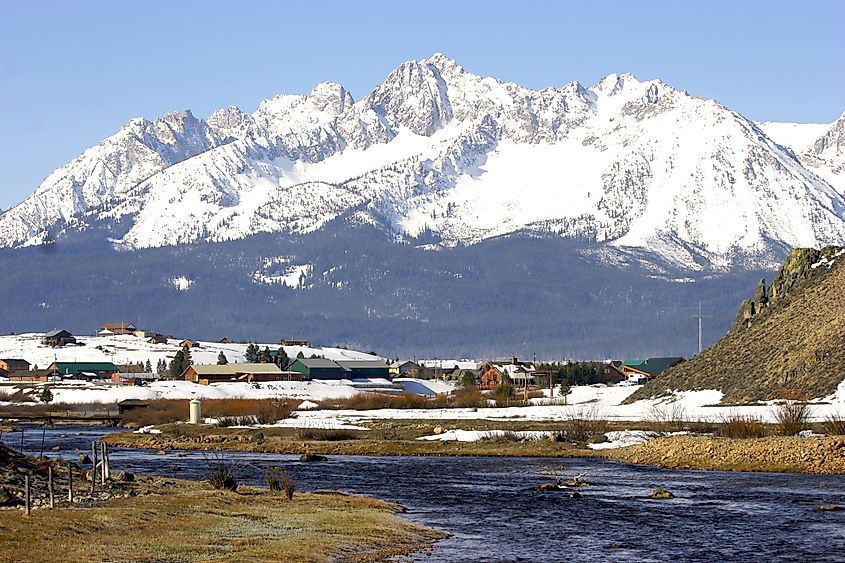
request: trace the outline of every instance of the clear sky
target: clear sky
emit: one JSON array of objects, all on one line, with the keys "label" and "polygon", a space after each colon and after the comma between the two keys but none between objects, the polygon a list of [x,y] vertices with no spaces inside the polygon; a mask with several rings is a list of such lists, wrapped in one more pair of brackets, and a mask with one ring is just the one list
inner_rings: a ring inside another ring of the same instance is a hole
[{"label": "clear sky", "polygon": [[340,82],[359,100],[404,60],[425,58],[440,50],[471,71],[536,88],[562,85],[577,80],[588,86],[611,72],[631,72],[641,79],[658,78],[691,94],[714,98],[754,120],[832,122],[845,108],[845,0],[789,2],[776,0],[502,1],[489,0],[299,1],[78,1],[0,0],[0,210],[22,201],[51,172],[112,133],[133,116],[154,118],[169,111],[190,108],[199,118],[230,104],[252,112],[260,100],[278,93],[305,93],[321,81]]}]

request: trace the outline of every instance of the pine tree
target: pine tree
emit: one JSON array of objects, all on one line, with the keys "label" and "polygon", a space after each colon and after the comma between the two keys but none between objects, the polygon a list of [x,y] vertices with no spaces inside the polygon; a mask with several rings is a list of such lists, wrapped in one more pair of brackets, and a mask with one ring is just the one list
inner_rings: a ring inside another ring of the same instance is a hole
[{"label": "pine tree", "polygon": [[255,343],[251,343],[246,347],[245,358],[247,363],[258,363],[259,359],[260,351],[259,347]]},{"label": "pine tree", "polygon": [[169,368],[169,374],[172,379],[176,379],[183,374],[182,366],[184,362],[184,355],[183,350],[179,350],[176,354],[173,359],[170,363]]},{"label": "pine tree", "polygon": [[289,360],[283,347],[279,347],[277,355],[275,361],[276,365],[282,370],[286,370],[289,364]]},{"label": "pine tree", "polygon": [[163,377],[167,371],[168,370],[166,362],[164,359],[159,359],[157,363],[156,372],[159,377]]},{"label": "pine tree", "polygon": [[217,364],[220,365],[224,365],[228,364],[228,360],[226,356],[222,350],[221,350],[219,354],[218,353]]},{"label": "pine tree", "polygon": [[271,363],[272,359],[270,354],[269,347],[265,346],[265,349],[260,352],[259,357],[258,359],[259,363]]},{"label": "pine tree", "polygon": [[144,371],[148,373],[152,373],[152,365],[150,360],[148,358],[144,367]]},{"label": "pine tree", "polygon": [[51,402],[53,399],[53,395],[49,388],[45,386],[42,392],[39,396],[39,400],[46,404]]}]

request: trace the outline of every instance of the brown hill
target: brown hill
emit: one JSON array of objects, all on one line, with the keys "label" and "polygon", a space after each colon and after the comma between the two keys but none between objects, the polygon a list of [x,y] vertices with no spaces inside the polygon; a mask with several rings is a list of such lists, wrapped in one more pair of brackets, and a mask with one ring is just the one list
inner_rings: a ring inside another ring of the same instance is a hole
[{"label": "brown hill", "polygon": [[724,393],[723,404],[739,404],[772,399],[808,399],[822,397],[833,393],[845,377],[845,271],[845,249],[838,247],[826,247],[822,249],[796,249],[791,252],[771,285],[767,287],[763,279],[758,286],[754,298],[743,301],[735,323],[728,333],[714,345],[688,361],[669,370],[634,393],[627,402],[662,395],[672,390],[720,389]]}]

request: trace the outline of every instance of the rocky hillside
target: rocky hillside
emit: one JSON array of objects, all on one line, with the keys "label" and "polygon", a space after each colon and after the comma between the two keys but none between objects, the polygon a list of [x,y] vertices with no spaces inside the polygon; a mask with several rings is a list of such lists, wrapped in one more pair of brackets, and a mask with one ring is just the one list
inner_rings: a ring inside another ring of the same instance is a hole
[{"label": "rocky hillside", "polygon": [[735,323],[728,333],[714,345],[689,361],[670,370],[635,393],[630,400],[657,396],[671,390],[719,389],[724,392],[723,403],[730,404],[785,398],[804,399],[818,398],[832,394],[845,377],[842,368],[845,363],[845,301],[841,298],[845,280],[845,248],[830,246],[820,250],[801,248],[792,251],[770,285],[761,279],[753,297],[742,302]]}]

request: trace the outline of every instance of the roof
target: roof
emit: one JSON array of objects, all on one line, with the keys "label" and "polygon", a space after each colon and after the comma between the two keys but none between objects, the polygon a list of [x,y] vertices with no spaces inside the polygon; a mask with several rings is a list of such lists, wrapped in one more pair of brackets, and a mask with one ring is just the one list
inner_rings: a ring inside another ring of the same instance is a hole
[{"label": "roof", "polygon": [[660,357],[658,358],[649,358],[645,360],[640,359],[623,362],[622,367],[629,367],[642,372],[652,375],[658,375],[667,369],[683,361],[684,357]]},{"label": "roof", "polygon": [[3,361],[9,363],[24,363],[30,366],[29,362],[23,359],[15,358],[0,358],[0,361]]},{"label": "roof", "polygon": [[118,322],[116,323],[105,323],[101,325],[101,329],[111,329],[115,328],[124,329],[135,328],[134,323]]},{"label": "roof", "polygon": [[271,363],[243,363],[241,364],[227,364],[232,368],[235,373],[269,374],[279,374],[283,371],[275,364]]},{"label": "roof", "polygon": [[306,367],[310,369],[318,368],[334,368],[343,370],[347,369],[331,360],[328,360],[324,358],[301,358],[296,360]]},{"label": "roof", "polygon": [[419,365],[415,362],[411,360],[401,360],[399,361],[391,362],[390,367],[394,368],[398,368],[408,364],[411,364],[417,366]]},{"label": "roof", "polygon": [[388,369],[388,365],[385,363],[380,361],[364,360],[339,360],[335,363],[347,369]]},{"label": "roof", "polygon": [[193,364],[190,366],[199,376],[206,375],[227,375],[234,376],[236,371],[228,364],[224,364],[220,365],[216,364]]},{"label": "roof", "polygon": [[71,335],[71,333],[63,329],[55,329],[45,334],[45,337],[53,337],[58,336],[63,333],[65,333],[69,335]]},{"label": "roof", "polygon": [[125,399],[116,403],[120,406],[148,406],[148,402],[138,399]]},{"label": "roof", "polygon": [[54,362],[52,365],[56,366],[56,370],[61,374],[85,372],[116,372],[118,371],[115,365],[110,362]]}]

